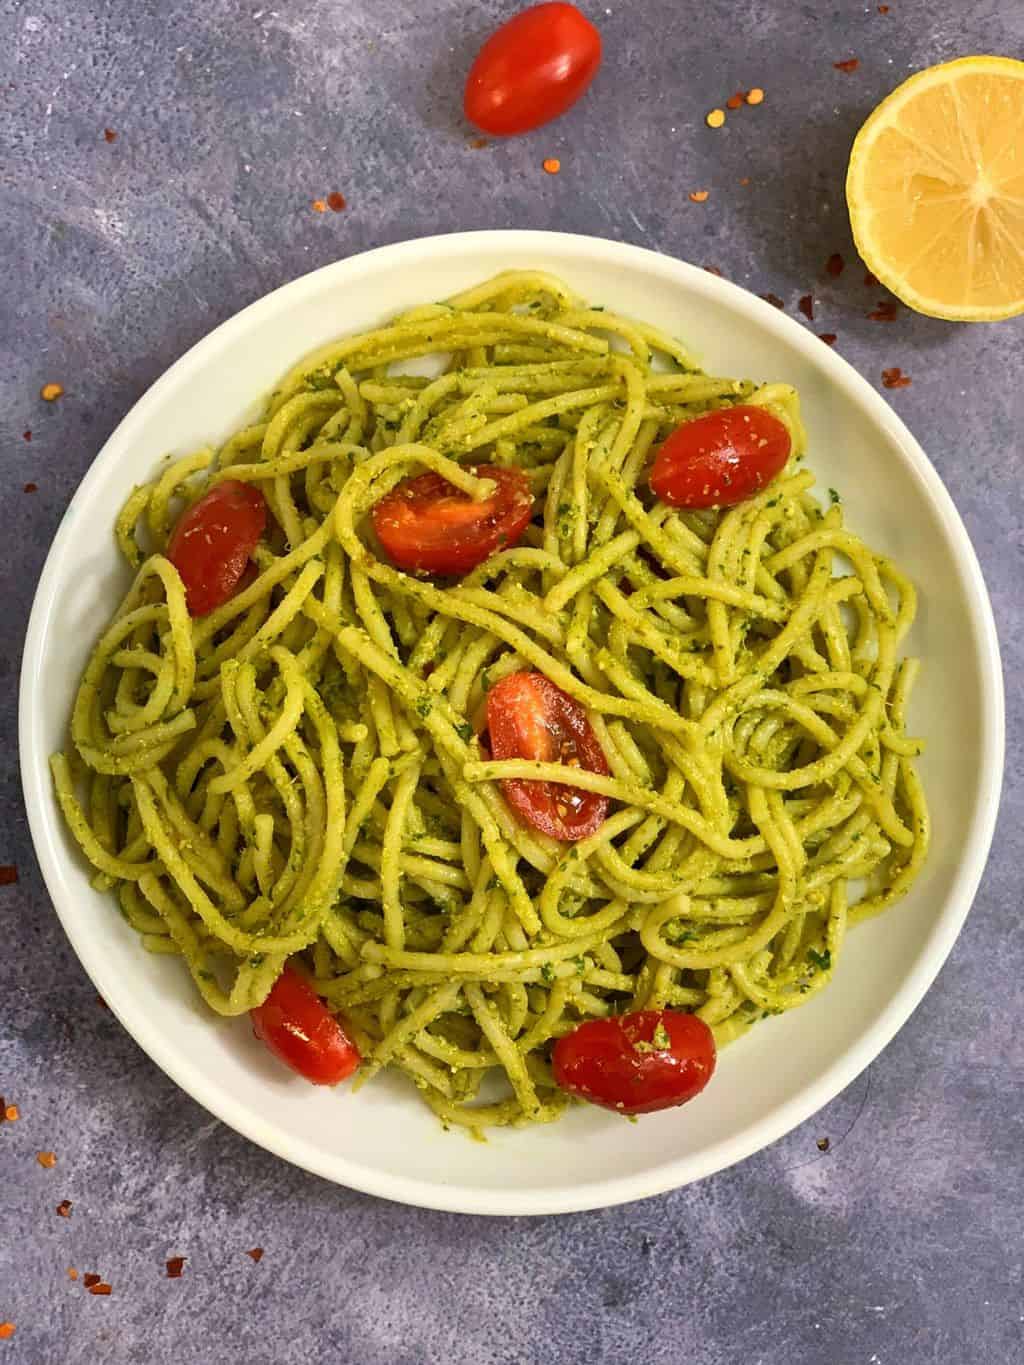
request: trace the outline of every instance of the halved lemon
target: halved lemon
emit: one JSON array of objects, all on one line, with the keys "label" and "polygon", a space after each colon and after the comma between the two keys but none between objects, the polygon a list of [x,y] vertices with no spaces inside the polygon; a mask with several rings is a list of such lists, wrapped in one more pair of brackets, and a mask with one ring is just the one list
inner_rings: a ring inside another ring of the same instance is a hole
[{"label": "halved lemon", "polygon": [[1024,313],[1024,61],[983,55],[962,58],[921,71],[902,84],[873,111],[854,140],[845,189],[855,241],[865,262],[878,279],[912,309],[937,317],[965,321],[992,321]]}]

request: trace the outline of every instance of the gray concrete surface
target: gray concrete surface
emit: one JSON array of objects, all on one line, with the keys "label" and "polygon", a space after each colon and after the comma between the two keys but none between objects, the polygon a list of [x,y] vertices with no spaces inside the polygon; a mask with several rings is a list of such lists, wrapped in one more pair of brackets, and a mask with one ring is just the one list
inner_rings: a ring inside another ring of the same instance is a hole
[{"label": "gray concrete surface", "polygon": [[[1022,453],[1024,322],[968,329],[901,314],[890,324],[866,319],[882,292],[864,287],[842,205],[844,161],[861,117],[910,70],[965,52],[1024,52],[1023,5],[893,0],[887,15],[872,4],[611,0],[586,6],[605,34],[606,63],[589,97],[559,124],[504,145],[472,149],[458,99],[469,55],[509,2],[448,0],[0,0],[0,376],[3,611],[0,615],[0,862],[17,864],[21,880],[0,890],[0,1090],[22,1115],[0,1127],[0,1319],[17,1327],[0,1345],[0,1365],[83,1365],[87,1362],[404,1365],[643,1361],[653,1365],[1000,1365],[1024,1359],[1022,1047],[1022,876]],[[35,581],[64,506],[106,435],[145,389],[191,342],[262,293],[318,265],[381,243],[446,230],[497,226],[564,228],[633,241],[706,264],[795,311],[800,294],[816,293],[816,330],[837,332],[839,350],[877,384],[883,367],[900,364],[914,383],[888,396],[931,454],[965,519],[991,586],[1011,688],[1009,773],[993,857],[966,929],[933,991],[887,1052],[825,1112],[762,1155],[695,1187],[631,1207],[561,1219],[489,1221],[410,1210],[334,1188],[251,1147],[178,1092],[101,1007],[62,935],[38,876],[24,818],[15,755],[15,695],[21,643]],[[711,133],[702,115],[738,87],[763,86],[767,99]],[[67,1275],[70,1266],[110,1281],[111,1297],[93,1297]],[[335,189],[347,197],[346,212],[315,214],[309,203]],[[823,262],[836,250],[849,262],[840,278],[822,279]],[[43,405],[37,391],[49,379],[67,388],[60,403]],[[181,1279],[166,1278],[166,1257],[188,1256]],[[38,1166],[37,1150],[57,1151],[56,1169]],[[540,170],[546,156],[562,158],[559,177]],[[852,74],[832,63],[859,57]]]}]

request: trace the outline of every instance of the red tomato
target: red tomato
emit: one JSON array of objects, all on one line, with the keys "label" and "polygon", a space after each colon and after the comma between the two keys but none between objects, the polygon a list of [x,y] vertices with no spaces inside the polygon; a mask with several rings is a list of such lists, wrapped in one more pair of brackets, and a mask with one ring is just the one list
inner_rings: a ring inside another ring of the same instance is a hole
[{"label": "red tomato", "polygon": [[481,466],[471,469],[475,475],[495,481],[497,487],[490,497],[477,502],[432,471],[403,481],[377,503],[372,512],[374,531],[390,559],[402,569],[444,575],[464,574],[483,562],[495,551],[515,546],[531,519],[534,501],[528,478],[520,468]]},{"label": "red tomato", "polygon": [[552,1067],[556,1083],[563,1089],[594,1104],[626,1114],[646,1113],[680,1105],[695,1097],[710,1080],[716,1065],[716,1048],[710,1028],[695,1015],[667,1010],[651,1010],[585,1021],[571,1033],[560,1038],[553,1048]]},{"label": "red tomato", "polygon": [[235,480],[227,480],[216,485],[181,516],[170,537],[166,553],[184,582],[189,613],[194,617],[206,615],[234,595],[250,562],[250,556],[266,530],[267,506],[262,492],[254,486]]},{"label": "red tomato", "polygon": [[314,1084],[333,1085],[351,1076],[362,1061],[358,1049],[304,978],[290,966],[286,966],[263,1004],[250,1011],[254,1032],[278,1058]]},{"label": "red tomato", "polygon": [[704,414],[677,427],[660,447],[650,478],[650,487],[661,500],[675,506],[694,509],[735,505],[759,492],[785,467],[792,446],[786,424],[759,406],[741,405]]},{"label": "red tomato", "polygon": [[[492,687],[487,696],[487,726],[494,759],[524,758],[564,764],[607,776],[610,768],[581,705],[538,672],[520,672],[505,677]],[[502,781],[503,795],[523,821],[559,841],[577,841],[595,832],[605,819],[609,802],[605,796],[546,781],[511,779]]]},{"label": "red tomato", "polygon": [[563,114],[586,90],[600,65],[602,45],[599,32],[574,5],[566,3],[541,3],[526,9],[505,23],[485,42],[468,74],[464,97],[465,116],[485,132],[499,136],[519,134],[541,126]]}]

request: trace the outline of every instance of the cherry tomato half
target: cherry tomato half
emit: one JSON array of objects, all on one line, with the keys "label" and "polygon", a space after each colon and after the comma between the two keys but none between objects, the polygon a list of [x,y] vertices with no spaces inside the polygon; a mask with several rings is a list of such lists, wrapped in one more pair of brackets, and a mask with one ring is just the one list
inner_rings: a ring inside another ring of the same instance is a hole
[{"label": "cherry tomato half", "polygon": [[710,1028],[696,1015],[666,1010],[650,1010],[586,1021],[556,1042],[551,1060],[555,1082],[563,1089],[594,1104],[625,1114],[642,1114],[680,1105],[695,1097],[710,1080],[716,1065],[716,1048]]},{"label": "cherry tomato half", "polygon": [[490,497],[477,502],[432,471],[403,481],[377,503],[372,512],[373,529],[390,559],[402,569],[444,575],[465,574],[498,550],[515,546],[531,518],[534,499],[527,476],[520,468],[482,466],[471,469],[477,477],[493,480],[497,486]]},{"label": "cherry tomato half", "polygon": [[280,1060],[314,1084],[333,1085],[351,1076],[362,1061],[358,1049],[304,978],[290,966],[286,966],[263,1003],[250,1011],[254,1032]]},{"label": "cherry tomato half", "polygon": [[650,487],[664,503],[694,509],[734,505],[758,493],[785,467],[792,444],[786,424],[760,406],[740,405],[704,414],[677,427],[664,442],[657,455],[650,478]]},{"label": "cherry tomato half", "polygon": [[184,584],[189,612],[194,617],[206,615],[234,595],[250,562],[250,556],[266,530],[267,504],[259,488],[236,480],[226,480],[215,486],[182,515],[170,536],[166,554],[177,570]]},{"label": "cherry tomato half", "polygon": [[[487,724],[494,759],[523,758],[564,764],[604,775],[610,770],[582,706],[539,672],[518,672],[498,681],[487,694]],[[605,796],[546,781],[511,779],[502,781],[503,795],[523,821],[555,839],[565,842],[577,841],[595,832],[605,820],[609,801]]]},{"label": "cherry tomato half", "polygon": [[563,3],[541,3],[524,10],[500,27],[484,44],[470,70],[465,89],[464,106],[466,117],[483,131],[496,136],[515,135],[538,127],[562,115],[586,90],[600,65],[602,47],[600,33],[573,4]]}]

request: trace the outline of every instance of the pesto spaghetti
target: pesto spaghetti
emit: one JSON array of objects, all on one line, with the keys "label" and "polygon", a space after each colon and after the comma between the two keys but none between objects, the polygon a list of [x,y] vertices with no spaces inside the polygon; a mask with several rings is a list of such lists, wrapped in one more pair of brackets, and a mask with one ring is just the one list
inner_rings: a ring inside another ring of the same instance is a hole
[{"label": "pesto spaghetti", "polygon": [[[569,1101],[551,1077],[551,1046],[586,1019],[666,1007],[699,1015],[722,1045],[762,1018],[811,999],[836,972],[847,927],[897,901],[916,876],[928,848],[928,814],[903,721],[917,663],[898,654],[915,612],[915,590],[896,565],[847,530],[838,499],[823,508],[814,497],[795,390],[702,374],[681,344],[650,326],[586,306],[549,275],[517,271],[315,352],[284,377],[261,420],[214,449],[171,462],[130,497],[116,523],[117,541],[136,578],[90,658],[73,709],[68,750],[51,760],[57,795],[71,832],[149,951],[180,956],[211,1009],[232,1016],[261,1005],[290,958],[349,1029],[363,1054],[362,1082],[384,1067],[404,1073],[443,1121],[473,1128],[556,1118]],[[534,502],[524,534],[458,580],[405,573],[389,563],[371,529],[370,511],[405,480],[431,471],[473,500],[494,487],[477,465],[523,470]],[[726,509],[679,510],[653,497],[647,480],[654,453],[682,422],[740,404],[769,411],[788,428],[792,454],[779,477]],[[191,616],[184,581],[165,552],[179,513],[229,479],[258,487],[271,513],[248,577],[212,612]],[[524,669],[541,674],[584,710],[607,769],[493,755],[485,731],[489,690]],[[516,817],[506,784],[544,782],[605,801],[607,817],[577,842],[560,842]],[[432,375],[398,363],[435,357]]]}]

